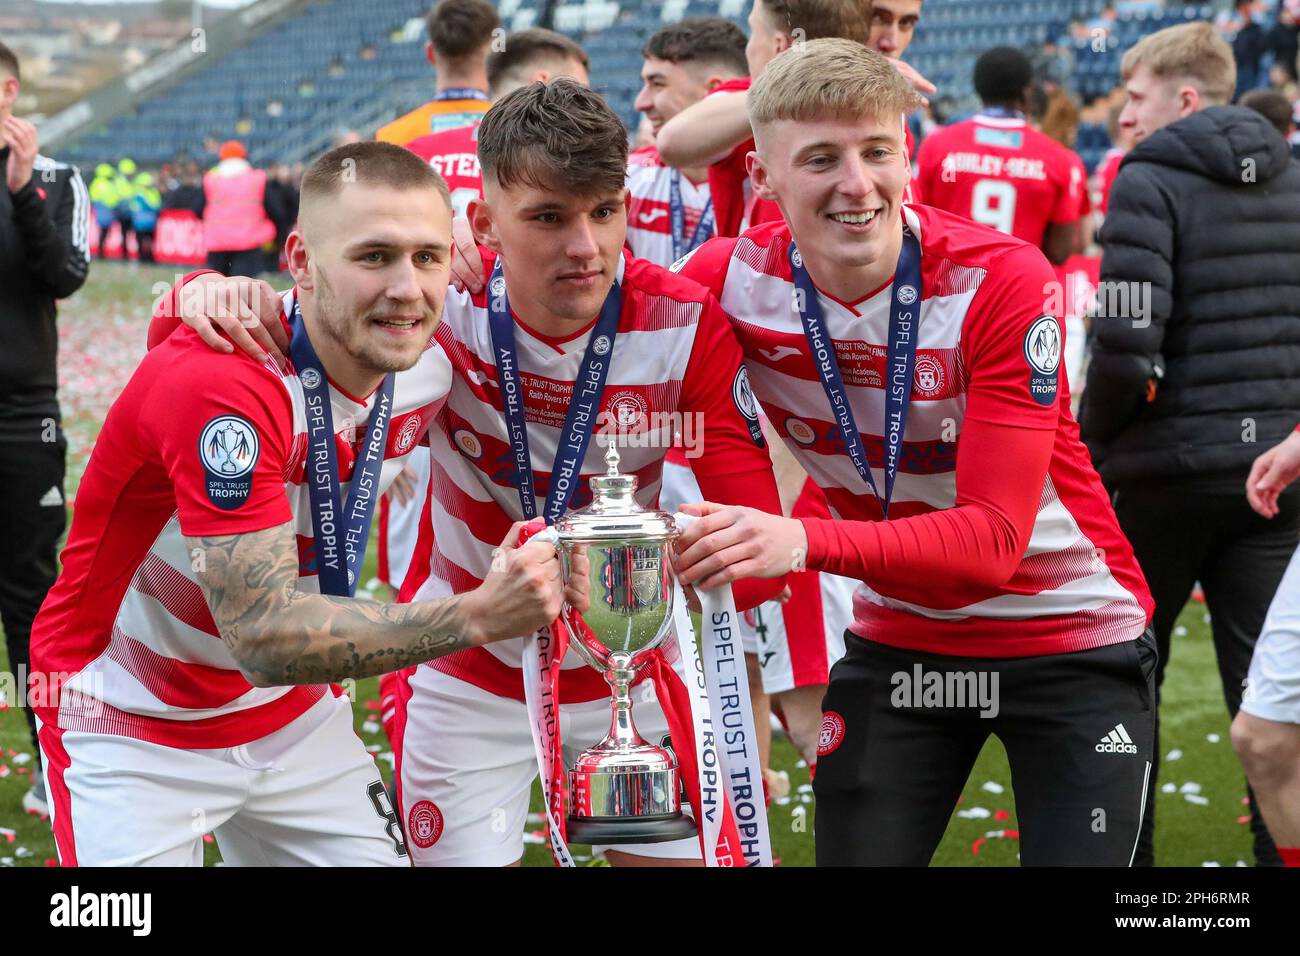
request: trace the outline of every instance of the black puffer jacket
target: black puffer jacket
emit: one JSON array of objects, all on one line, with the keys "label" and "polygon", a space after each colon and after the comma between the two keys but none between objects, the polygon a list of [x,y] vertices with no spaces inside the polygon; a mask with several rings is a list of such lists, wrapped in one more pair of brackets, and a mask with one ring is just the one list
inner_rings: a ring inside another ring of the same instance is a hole
[{"label": "black puffer jacket", "polygon": [[1080,415],[1084,438],[1108,487],[1155,479],[1193,479],[1240,493],[1252,460],[1300,424],[1300,169],[1282,138],[1262,116],[1244,108],[1223,105],[1198,112],[1151,135],[1128,154],[1113,187],[1103,230],[1102,290],[1091,337],[1091,360]]}]

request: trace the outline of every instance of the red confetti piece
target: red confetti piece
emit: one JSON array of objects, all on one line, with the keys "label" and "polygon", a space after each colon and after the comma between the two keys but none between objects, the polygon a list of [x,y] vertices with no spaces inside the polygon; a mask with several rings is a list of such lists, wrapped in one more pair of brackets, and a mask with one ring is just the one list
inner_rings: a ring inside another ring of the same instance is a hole
[{"label": "red confetti piece", "polygon": [[977,838],[972,844],[971,847],[972,856],[978,856],[981,848],[985,841],[984,837]]},{"label": "red confetti piece", "polygon": [[372,711],[378,711],[381,709],[379,701],[371,699],[365,702],[366,709]]},{"label": "red confetti piece", "polygon": [[1235,819],[1238,824],[1247,824],[1250,822],[1251,818],[1249,814],[1243,815]]},{"label": "red confetti piece", "polygon": [[14,757],[18,755],[17,751],[13,749],[7,749],[6,754],[10,758]]},{"label": "red confetti piece", "polygon": [[1004,810],[996,810],[993,815],[993,819],[996,821],[1001,821],[1010,819],[1010,813]]},{"label": "red confetti piece", "polygon": [[201,841],[205,844],[211,844],[215,843],[213,834],[204,834]]},{"label": "red confetti piece", "polygon": [[16,769],[15,773],[22,775],[28,775],[31,773],[31,769],[26,767],[21,767]]},{"label": "red confetti piece", "polygon": [[44,867],[58,867],[60,862],[55,858],[46,858],[44,862]]},{"label": "red confetti piece", "polygon": [[16,839],[16,832],[12,829],[0,827],[0,836],[4,837],[8,844],[13,845]]}]

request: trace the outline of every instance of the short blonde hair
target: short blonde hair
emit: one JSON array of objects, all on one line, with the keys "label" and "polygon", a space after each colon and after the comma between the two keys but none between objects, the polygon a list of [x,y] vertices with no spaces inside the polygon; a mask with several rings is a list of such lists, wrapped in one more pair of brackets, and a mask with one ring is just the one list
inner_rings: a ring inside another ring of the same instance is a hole
[{"label": "short blonde hair", "polygon": [[1195,22],[1163,29],[1144,38],[1126,53],[1121,64],[1121,73],[1124,80],[1128,81],[1139,66],[1145,66],[1159,80],[1189,80],[1212,106],[1230,103],[1236,88],[1237,72],[1232,49],[1208,22]]},{"label": "short blonde hair", "polygon": [[747,98],[751,125],[756,127],[780,120],[809,121],[832,118],[854,118],[869,116],[884,119],[898,118],[921,106],[921,99],[899,72],[883,55],[858,43],[838,38],[825,38],[799,44],[776,56],[754,83]]}]

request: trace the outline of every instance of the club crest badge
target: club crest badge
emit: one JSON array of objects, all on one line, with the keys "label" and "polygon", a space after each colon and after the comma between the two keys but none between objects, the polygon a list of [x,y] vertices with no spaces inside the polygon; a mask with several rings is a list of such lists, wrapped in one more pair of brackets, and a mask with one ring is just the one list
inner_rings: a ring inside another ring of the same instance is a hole
[{"label": "club crest badge", "polygon": [[434,845],[441,837],[444,827],[443,815],[435,803],[423,799],[413,805],[408,815],[408,838],[419,848],[428,848]]},{"label": "club crest badge", "polygon": [[841,715],[833,711],[828,711],[824,713],[820,728],[817,752],[819,756],[824,756],[833,752],[841,745],[845,732],[845,723]]}]

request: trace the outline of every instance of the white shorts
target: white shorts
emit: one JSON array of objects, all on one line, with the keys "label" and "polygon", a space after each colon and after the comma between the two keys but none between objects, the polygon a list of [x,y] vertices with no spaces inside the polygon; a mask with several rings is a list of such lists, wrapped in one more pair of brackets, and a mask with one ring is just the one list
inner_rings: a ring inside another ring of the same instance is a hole
[{"label": "white shorts", "polygon": [[381,565],[387,572],[384,582],[396,589],[400,589],[409,568],[417,542],[420,520],[424,507],[431,468],[430,449],[426,446],[417,446],[410,452],[405,468],[416,481],[416,489],[413,497],[403,505],[390,495],[385,498],[384,517],[379,540]]},{"label": "white shorts", "polygon": [[[422,665],[411,678],[412,694],[406,708],[401,767],[401,797],[412,861],[418,866],[506,866],[520,860],[532,786],[539,772],[525,703],[494,694]],[[611,711],[609,699],[561,706],[561,734],[567,766],[573,763],[572,755],[599,742],[609,730]],[[668,735],[667,721],[649,680],[632,690],[633,714],[638,731],[648,741],[662,746]],[[658,859],[701,859],[699,839],[693,838],[674,842],[593,848],[598,853],[610,848]]]},{"label": "white shorts", "polygon": [[[845,654],[844,633],[853,619],[852,596],[858,581],[818,572],[816,578],[820,593],[820,612],[815,608],[810,611],[798,593],[784,605],[770,602],[742,615],[746,619],[754,617],[758,636],[758,654],[764,691],[771,696],[801,687],[829,683],[829,669]],[[797,641],[792,645],[789,639],[788,623],[793,621],[796,626],[817,628],[819,621],[825,644],[825,659],[820,658],[820,645]]]},{"label": "white shorts", "polygon": [[349,699],[328,694],[296,719],[272,734],[242,746],[219,749],[179,749],[118,735],[65,731],[43,724],[39,732],[50,794],[51,819],[62,864],[84,866],[202,866],[204,833],[213,833],[226,864],[268,866],[409,866],[395,811],[390,807],[377,766],[355,733]]},{"label": "white shorts", "polygon": [[1300,548],[1292,557],[1271,604],[1260,636],[1255,647],[1240,708],[1255,717],[1280,723],[1300,724]]}]

